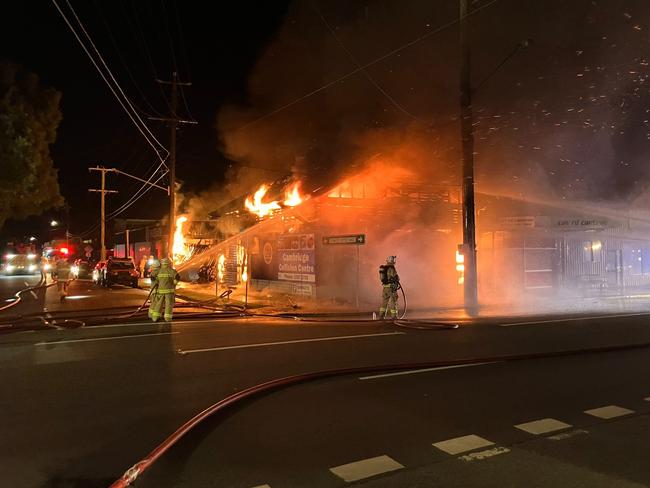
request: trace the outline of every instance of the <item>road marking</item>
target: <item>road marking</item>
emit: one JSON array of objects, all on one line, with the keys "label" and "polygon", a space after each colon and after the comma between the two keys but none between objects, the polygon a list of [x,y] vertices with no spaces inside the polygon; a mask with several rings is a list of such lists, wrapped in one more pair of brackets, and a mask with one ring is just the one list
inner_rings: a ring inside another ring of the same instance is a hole
[{"label": "road marking", "polygon": [[43,342],[36,343],[33,345],[37,346],[54,345],[72,343],[83,342],[100,341],[113,340],[145,337],[176,334],[181,333],[177,331],[171,332],[165,332],[144,334],[140,334],[120,336],[105,337],[93,338],[89,338],[70,340],[57,341]]},{"label": "road marking", "polygon": [[296,340],[261,343],[248,344],[199,349],[179,350],[179,354],[187,354],[207,352],[226,350],[237,349],[261,347],[280,345],[301,343],[325,341],[345,340],[350,339],[400,335],[404,335],[404,332],[391,332],[387,333],[365,334],[360,334],[344,336],[338,336],[318,338],[300,339]]},{"label": "road marking", "polygon": [[454,455],[473,450],[493,445],[493,442],[476,435],[472,434],[434,443],[433,446],[449,454]]},{"label": "road marking", "polygon": [[397,376],[422,373],[426,372],[460,368],[478,366],[488,364],[495,364],[496,361],[491,362],[486,362],[471,364],[465,364],[428,368],[411,370],[392,373],[381,374],[368,376],[359,377],[358,380],[363,380],[383,378]]},{"label": "road marking", "polygon": [[606,406],[597,408],[584,411],[584,413],[600,418],[605,419],[609,419],[618,417],[634,413],[634,411],[621,407],[613,405]]},{"label": "road marking", "polygon": [[588,434],[590,432],[589,431],[582,429],[577,429],[567,432],[560,433],[555,435],[549,436],[548,439],[556,440],[557,441],[566,439],[580,435]]},{"label": "road marking", "polygon": [[619,318],[623,317],[646,316],[650,314],[647,312],[642,312],[638,313],[616,314],[593,316],[573,317],[575,318],[554,319],[535,321],[508,323],[498,324],[498,326],[503,327],[516,326],[529,325],[566,322],[579,321],[600,319],[605,318]]},{"label": "road marking", "polygon": [[645,397],[644,400],[650,402],[650,397]]},{"label": "road marking", "polygon": [[328,469],[335,475],[347,482],[353,482],[373,476],[397,470],[404,468],[404,466],[386,455],[366,459]]},{"label": "road marking", "polygon": [[460,456],[458,459],[469,462],[474,461],[481,460],[502,454],[510,452],[510,449],[503,447],[496,447],[491,449],[490,449],[473,453],[466,455]]},{"label": "road marking", "polygon": [[271,488],[271,486],[267,484],[263,484],[265,485],[259,485],[251,488]]},{"label": "road marking", "polygon": [[531,434],[538,435],[565,429],[572,427],[571,425],[552,418],[546,418],[537,420],[515,425],[514,427],[520,430],[527,432]]}]

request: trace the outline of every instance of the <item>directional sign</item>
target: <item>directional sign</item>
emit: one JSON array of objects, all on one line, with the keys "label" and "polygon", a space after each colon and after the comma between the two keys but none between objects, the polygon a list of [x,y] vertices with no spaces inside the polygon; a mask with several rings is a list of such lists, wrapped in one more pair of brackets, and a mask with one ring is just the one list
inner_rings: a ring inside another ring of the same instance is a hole
[{"label": "directional sign", "polygon": [[356,235],[350,235],[328,236],[324,236],[322,239],[322,243],[325,245],[360,245],[365,244],[366,240],[365,234],[358,234]]}]

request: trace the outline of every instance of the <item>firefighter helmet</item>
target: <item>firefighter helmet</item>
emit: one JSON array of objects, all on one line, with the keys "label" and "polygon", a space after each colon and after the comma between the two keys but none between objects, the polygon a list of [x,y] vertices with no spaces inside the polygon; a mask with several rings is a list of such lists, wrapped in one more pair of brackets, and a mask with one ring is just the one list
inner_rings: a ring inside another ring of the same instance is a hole
[{"label": "firefighter helmet", "polygon": [[387,264],[395,264],[396,262],[397,256],[391,255],[393,256],[388,256],[386,259]]}]

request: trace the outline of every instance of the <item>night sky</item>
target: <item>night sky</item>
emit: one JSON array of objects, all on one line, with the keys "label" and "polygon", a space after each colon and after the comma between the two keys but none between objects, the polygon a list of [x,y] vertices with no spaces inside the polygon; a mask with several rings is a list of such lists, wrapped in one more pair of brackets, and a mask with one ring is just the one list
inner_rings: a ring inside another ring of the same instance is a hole
[{"label": "night sky", "polygon": [[[133,102],[143,111],[154,116],[167,115],[169,108],[155,77],[168,80],[175,65],[180,79],[193,82],[184,92],[190,114],[181,100],[179,116],[196,119],[200,125],[182,128],[178,135],[178,176],[189,188],[197,190],[224,176],[227,160],[220,151],[215,124],[215,115],[221,104],[240,102],[246,98],[246,80],[259,54],[282,21],[287,2],[219,2],[218,10],[206,9],[206,2],[179,2],[172,0],[131,0],[103,1],[71,2],[116,77]],[[63,93],[62,107],[63,119],[52,153],[59,175],[61,191],[70,206],[71,232],[81,232],[96,222],[99,205],[99,195],[87,193],[87,188],[99,186],[99,174],[86,171],[88,166],[116,167],[142,177],[156,160],[154,153],[137,131],[110,92],[51,2],[38,0],[3,3],[3,27],[0,31],[2,49],[0,57],[20,64],[39,75],[44,85],[54,87]],[[163,217],[155,208],[164,205],[165,195],[156,189],[123,216],[150,218]],[[108,209],[117,207],[139,188],[139,183],[122,177],[108,176],[108,186],[120,189],[120,195],[108,197]],[[4,234],[40,225],[41,219],[30,219],[27,223],[8,222]],[[161,122],[151,122],[150,127],[164,145],[168,144],[168,129]],[[46,213],[56,217],[57,211]]]},{"label": "night sky", "polygon": [[[382,0],[219,2],[217,8],[207,8],[208,3],[165,0],[76,1],[71,2],[130,99],[147,115],[167,114],[167,102],[154,77],[168,79],[175,65],[181,79],[194,84],[184,92],[189,112],[181,99],[179,115],[200,122],[179,131],[178,174],[184,193],[202,196],[212,206],[250,187],[258,180],[293,171],[317,187],[376,153],[405,155],[404,164],[418,160],[423,178],[455,180],[459,174],[458,113],[458,60],[457,1]],[[481,11],[471,18],[474,86],[478,86],[521,40],[532,39],[533,44],[515,55],[480,87],[474,99],[478,189],[523,195],[534,192],[557,199],[576,199],[618,203],[646,199],[650,145],[650,95],[649,88],[650,4],[645,0],[552,0],[546,1],[478,0],[472,4]],[[50,1],[23,1],[3,4],[2,57],[21,64],[63,93],[63,120],[52,152],[64,196],[71,206],[71,230],[77,234],[97,221],[98,196],[86,190],[98,185],[99,176],[86,171],[93,164],[112,166],[143,176],[155,162],[154,154],[116,102]],[[122,216],[152,218],[164,217],[165,195],[156,189]],[[140,184],[109,175],[109,187],[120,189],[120,195],[109,197],[109,211],[123,203]],[[424,36],[420,41],[353,76],[344,77],[357,67]],[[149,125],[165,145],[169,133],[162,122]],[[22,223],[9,222],[4,233],[33,226],[42,218]],[[340,77],[341,81],[296,103],[292,102]],[[236,183],[223,191],[224,179]],[[286,103],[292,106],[273,114]]]}]

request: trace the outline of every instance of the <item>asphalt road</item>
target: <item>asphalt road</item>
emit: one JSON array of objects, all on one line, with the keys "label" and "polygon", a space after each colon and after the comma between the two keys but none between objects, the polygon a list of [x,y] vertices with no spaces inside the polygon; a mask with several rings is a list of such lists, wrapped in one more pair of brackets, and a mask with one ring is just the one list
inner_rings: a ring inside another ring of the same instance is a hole
[{"label": "asphalt road", "polygon": [[[584,318],[489,319],[453,330],[417,331],[380,323],[325,323],[259,318],[228,319],[166,324],[115,324],[103,327],[14,333],[0,337],[0,374],[2,378],[0,429],[0,478],[7,487],[105,487],[193,415],[231,393],[266,380],[308,371],[379,364],[444,360],[650,342],[648,314],[610,317]],[[535,461],[552,442],[520,431],[512,426],[549,417],[572,425],[572,430],[587,430],[589,434],[576,433],[556,445],[568,451],[558,462],[567,463],[573,480],[590,470],[621,478],[621,486],[649,486],[648,474],[634,460],[643,455],[648,401],[648,351],[644,350],[513,363],[502,363],[368,380],[353,377],[298,386],[263,397],[224,418],[209,422],[168,454],[143,480],[144,486],[341,486],[346,483],[329,469],[384,455],[405,468],[369,480],[382,486],[428,486],[418,480],[449,479],[448,486],[482,486],[483,473],[508,473],[492,463],[515,463],[536,470]],[[478,451],[502,448],[510,450],[474,463],[457,458],[478,450],[451,456],[431,444],[473,433],[495,444]],[[600,464],[580,471],[579,450],[573,443],[596,442],[594,451],[601,448],[596,440],[622,452],[615,456],[605,449]],[[583,412],[594,407],[617,405],[635,411],[619,421],[602,422]],[[628,459],[628,471],[604,461]],[[95,300],[108,300],[112,292],[98,289]],[[463,463],[477,466],[472,476]],[[523,468],[517,481],[530,476]],[[625,438],[633,429],[640,437]],[[559,471],[548,464],[549,476]],[[596,486],[585,476],[584,486]]]}]

